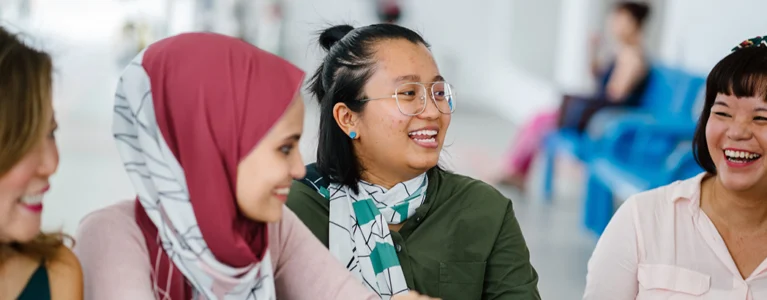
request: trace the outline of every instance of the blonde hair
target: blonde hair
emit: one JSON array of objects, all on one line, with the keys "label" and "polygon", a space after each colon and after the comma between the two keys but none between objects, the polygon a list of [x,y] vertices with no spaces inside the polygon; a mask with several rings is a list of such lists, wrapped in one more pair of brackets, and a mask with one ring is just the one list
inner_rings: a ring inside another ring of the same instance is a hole
[{"label": "blonde hair", "polygon": [[[0,26],[0,178],[8,172],[28,153],[38,145],[49,129],[52,112],[49,103],[52,97],[52,61],[50,55],[46,52],[34,49],[21,41],[18,36]],[[63,234],[41,234],[31,241],[22,243],[17,242],[7,243],[0,243],[0,263],[12,256],[20,254],[37,259],[46,259],[53,258],[57,250],[63,245],[66,238]]]}]

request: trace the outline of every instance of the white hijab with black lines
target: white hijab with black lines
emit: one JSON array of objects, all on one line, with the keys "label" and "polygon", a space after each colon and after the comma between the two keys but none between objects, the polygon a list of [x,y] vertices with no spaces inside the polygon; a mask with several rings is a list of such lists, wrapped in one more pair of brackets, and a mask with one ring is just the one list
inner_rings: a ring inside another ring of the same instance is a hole
[{"label": "white hijab with black lines", "polygon": [[425,173],[408,181],[400,183],[389,189],[366,182],[359,182],[359,192],[355,193],[348,187],[333,183],[329,185],[328,196],[330,202],[329,246],[330,252],[345,265],[350,272],[383,299],[389,299],[394,295],[405,293],[409,290],[388,228],[388,224],[400,224],[413,215],[416,209],[424,203],[429,180]]}]

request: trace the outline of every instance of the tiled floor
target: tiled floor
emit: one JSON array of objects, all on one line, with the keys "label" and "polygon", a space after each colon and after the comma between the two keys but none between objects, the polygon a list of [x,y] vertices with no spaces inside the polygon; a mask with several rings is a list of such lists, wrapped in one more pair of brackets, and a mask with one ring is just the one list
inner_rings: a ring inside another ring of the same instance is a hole
[{"label": "tiled floor", "polygon": [[[57,77],[58,81],[56,103],[60,125],[58,138],[61,155],[61,162],[58,174],[54,177],[52,192],[47,200],[44,221],[46,228],[74,232],[80,219],[90,211],[132,196],[132,188],[123,171],[111,137],[111,115],[112,95],[118,70],[109,54],[109,45],[70,44],[60,46],[60,55],[54,55],[58,61]],[[585,282],[585,266],[594,244],[594,238],[580,230],[580,181],[571,179],[579,177],[577,168],[565,167],[558,181],[558,195],[552,205],[539,201],[534,188],[540,180],[533,178],[531,186],[532,196],[526,197],[510,189],[500,188],[513,202],[531,252],[532,261],[540,275],[540,289],[544,299],[579,299]],[[486,180],[492,180],[501,162],[500,157],[511,139],[515,126],[502,118],[486,112],[470,110],[470,105],[463,105],[454,116],[448,135],[445,161],[452,170]],[[316,135],[317,111],[311,103],[307,108],[306,137],[301,147],[308,162],[313,160]]]}]

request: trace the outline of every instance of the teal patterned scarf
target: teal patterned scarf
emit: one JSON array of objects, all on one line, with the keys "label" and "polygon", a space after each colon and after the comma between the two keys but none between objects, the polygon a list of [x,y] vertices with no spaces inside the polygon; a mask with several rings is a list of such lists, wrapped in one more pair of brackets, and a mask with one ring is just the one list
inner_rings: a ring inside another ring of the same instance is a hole
[{"label": "teal patterned scarf", "polygon": [[330,252],[345,265],[350,272],[383,299],[389,299],[394,295],[406,293],[408,289],[387,224],[400,224],[415,213],[416,209],[425,201],[428,178],[425,173],[415,178],[399,184],[388,190],[383,187],[362,181],[359,184],[359,192],[355,193],[348,187],[333,183],[325,185],[323,177],[307,178],[301,182],[312,187],[330,201],[329,248]]}]

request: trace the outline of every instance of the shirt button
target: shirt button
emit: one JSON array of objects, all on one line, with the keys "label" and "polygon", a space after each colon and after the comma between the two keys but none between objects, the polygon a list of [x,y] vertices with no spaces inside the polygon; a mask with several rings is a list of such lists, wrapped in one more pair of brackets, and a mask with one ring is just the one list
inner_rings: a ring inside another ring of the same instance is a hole
[{"label": "shirt button", "polygon": [[421,217],[417,217],[416,220],[417,223],[420,223],[421,221]]},{"label": "shirt button", "polygon": [[396,245],[396,250],[397,252],[401,252],[401,247],[402,249],[401,245]]}]

